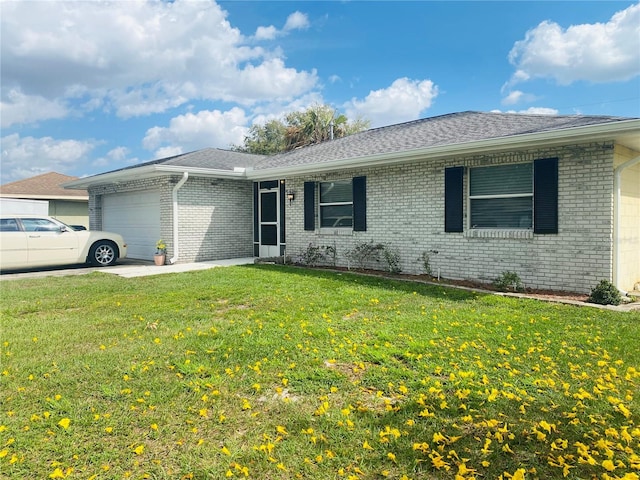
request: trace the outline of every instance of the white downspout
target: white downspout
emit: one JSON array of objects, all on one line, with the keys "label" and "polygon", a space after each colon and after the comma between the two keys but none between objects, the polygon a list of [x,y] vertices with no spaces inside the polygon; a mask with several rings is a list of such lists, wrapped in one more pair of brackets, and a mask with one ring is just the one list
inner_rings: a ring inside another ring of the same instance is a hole
[{"label": "white downspout", "polygon": [[621,214],[620,210],[621,198],[621,175],[622,171],[639,163],[640,163],[640,156],[638,156],[620,165],[614,169],[614,223],[614,250],[613,254],[614,258],[614,262],[613,283],[618,289],[622,291],[619,285],[620,279],[620,270],[621,260],[619,252],[620,246],[620,224]]},{"label": "white downspout", "polygon": [[174,256],[169,260],[170,264],[174,264],[178,260],[179,254],[179,227],[178,204],[178,191],[184,184],[188,179],[189,175],[188,172],[183,172],[183,175],[181,179],[175,186],[172,191],[173,209],[173,250]]}]

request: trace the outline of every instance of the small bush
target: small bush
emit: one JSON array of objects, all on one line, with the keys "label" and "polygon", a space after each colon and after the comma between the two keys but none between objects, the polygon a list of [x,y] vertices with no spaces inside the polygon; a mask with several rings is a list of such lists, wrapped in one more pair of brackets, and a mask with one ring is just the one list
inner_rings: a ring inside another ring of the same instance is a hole
[{"label": "small bush", "polygon": [[597,286],[592,289],[591,294],[588,299],[589,302],[604,305],[619,305],[622,301],[622,297],[618,289],[609,281],[605,280],[601,280]]},{"label": "small bush", "polygon": [[430,264],[430,256],[428,252],[424,251],[421,256],[420,259],[422,261],[422,265],[426,275],[432,276],[432,268]]},{"label": "small bush", "polygon": [[399,252],[397,248],[394,248],[389,245],[385,245],[382,251],[383,258],[387,264],[387,268],[390,273],[396,274],[401,272],[401,268],[400,264],[401,260]]},{"label": "small bush", "polygon": [[300,256],[300,261],[303,265],[310,266],[315,266],[325,258],[325,256],[320,246],[316,246],[310,243]]},{"label": "small bush", "polygon": [[347,250],[344,254],[348,261],[349,266],[353,263],[357,265],[360,269],[364,269],[366,265],[372,262],[380,262],[380,253],[384,250],[385,246],[382,244],[376,244],[372,241],[370,242],[360,242],[355,244],[353,248]]},{"label": "small bush", "polygon": [[299,261],[302,265],[314,267],[321,263],[328,263],[335,267],[336,263],[336,250],[335,246],[316,246],[310,243],[306,249],[300,254]]},{"label": "small bush", "polygon": [[332,266],[336,267],[337,255],[337,250],[335,246],[336,245],[332,246],[325,246],[323,247],[324,251],[324,255],[331,265]]},{"label": "small bush", "polygon": [[502,291],[522,291],[524,287],[518,274],[514,272],[506,271],[501,274],[501,276],[495,279],[493,283],[494,287]]}]

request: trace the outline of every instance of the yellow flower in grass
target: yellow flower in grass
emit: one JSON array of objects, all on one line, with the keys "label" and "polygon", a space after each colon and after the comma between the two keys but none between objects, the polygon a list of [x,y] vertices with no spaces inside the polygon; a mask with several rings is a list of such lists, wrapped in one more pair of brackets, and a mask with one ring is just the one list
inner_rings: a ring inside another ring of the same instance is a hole
[{"label": "yellow flower in grass", "polygon": [[448,471],[450,469],[450,465],[446,462],[445,462],[440,454],[435,451],[431,451],[433,452],[428,456],[430,456],[432,461],[432,465],[437,469],[441,469],[443,468]]},{"label": "yellow flower in grass", "polygon": [[66,429],[70,426],[71,420],[68,418],[62,418],[58,423],[58,425],[64,429]]},{"label": "yellow flower in grass", "polygon": [[140,445],[133,449],[133,450],[136,455],[142,455],[144,451],[144,445]]},{"label": "yellow flower in grass", "polygon": [[49,478],[55,479],[58,478],[66,478],[62,469],[58,467],[49,475]]},{"label": "yellow flower in grass", "polygon": [[525,480],[525,473],[526,473],[525,469],[518,469],[511,477],[512,480]]},{"label": "yellow flower in grass", "polygon": [[606,470],[611,472],[611,471],[615,470],[616,466],[614,464],[612,460],[607,459],[602,462],[601,466],[606,469]]}]

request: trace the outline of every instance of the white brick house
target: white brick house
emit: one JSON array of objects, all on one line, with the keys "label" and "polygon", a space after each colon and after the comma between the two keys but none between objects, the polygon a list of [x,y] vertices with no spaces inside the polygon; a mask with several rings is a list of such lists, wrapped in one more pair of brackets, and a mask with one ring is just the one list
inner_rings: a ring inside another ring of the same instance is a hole
[{"label": "white brick house", "polygon": [[370,130],[354,135],[270,157],[207,149],[71,182],[68,187],[89,189],[91,228],[111,229],[124,235],[133,258],[151,258],[157,238],[166,239],[172,261],[182,262],[252,256],[300,255],[309,245],[335,247],[337,265],[346,265],[345,250],[365,241],[389,244],[400,254],[402,272],[422,273],[422,254],[428,254],[432,269],[445,278],[490,281],[505,271],[516,272],[528,287],[587,292],[601,279],[612,280],[621,290],[632,290],[640,280],[640,120],[615,117],[581,116],[549,116],[464,112]]}]

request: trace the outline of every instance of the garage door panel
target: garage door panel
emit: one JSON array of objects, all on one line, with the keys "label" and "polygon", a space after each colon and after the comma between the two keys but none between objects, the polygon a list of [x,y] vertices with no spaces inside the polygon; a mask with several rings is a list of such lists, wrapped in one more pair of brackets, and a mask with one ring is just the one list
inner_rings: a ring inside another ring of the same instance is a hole
[{"label": "garage door panel", "polygon": [[102,207],[103,213],[103,226],[104,230],[120,233],[124,238],[128,246],[128,258],[151,260],[155,251],[155,245],[160,236],[160,191],[143,191],[109,195],[103,197]]}]

